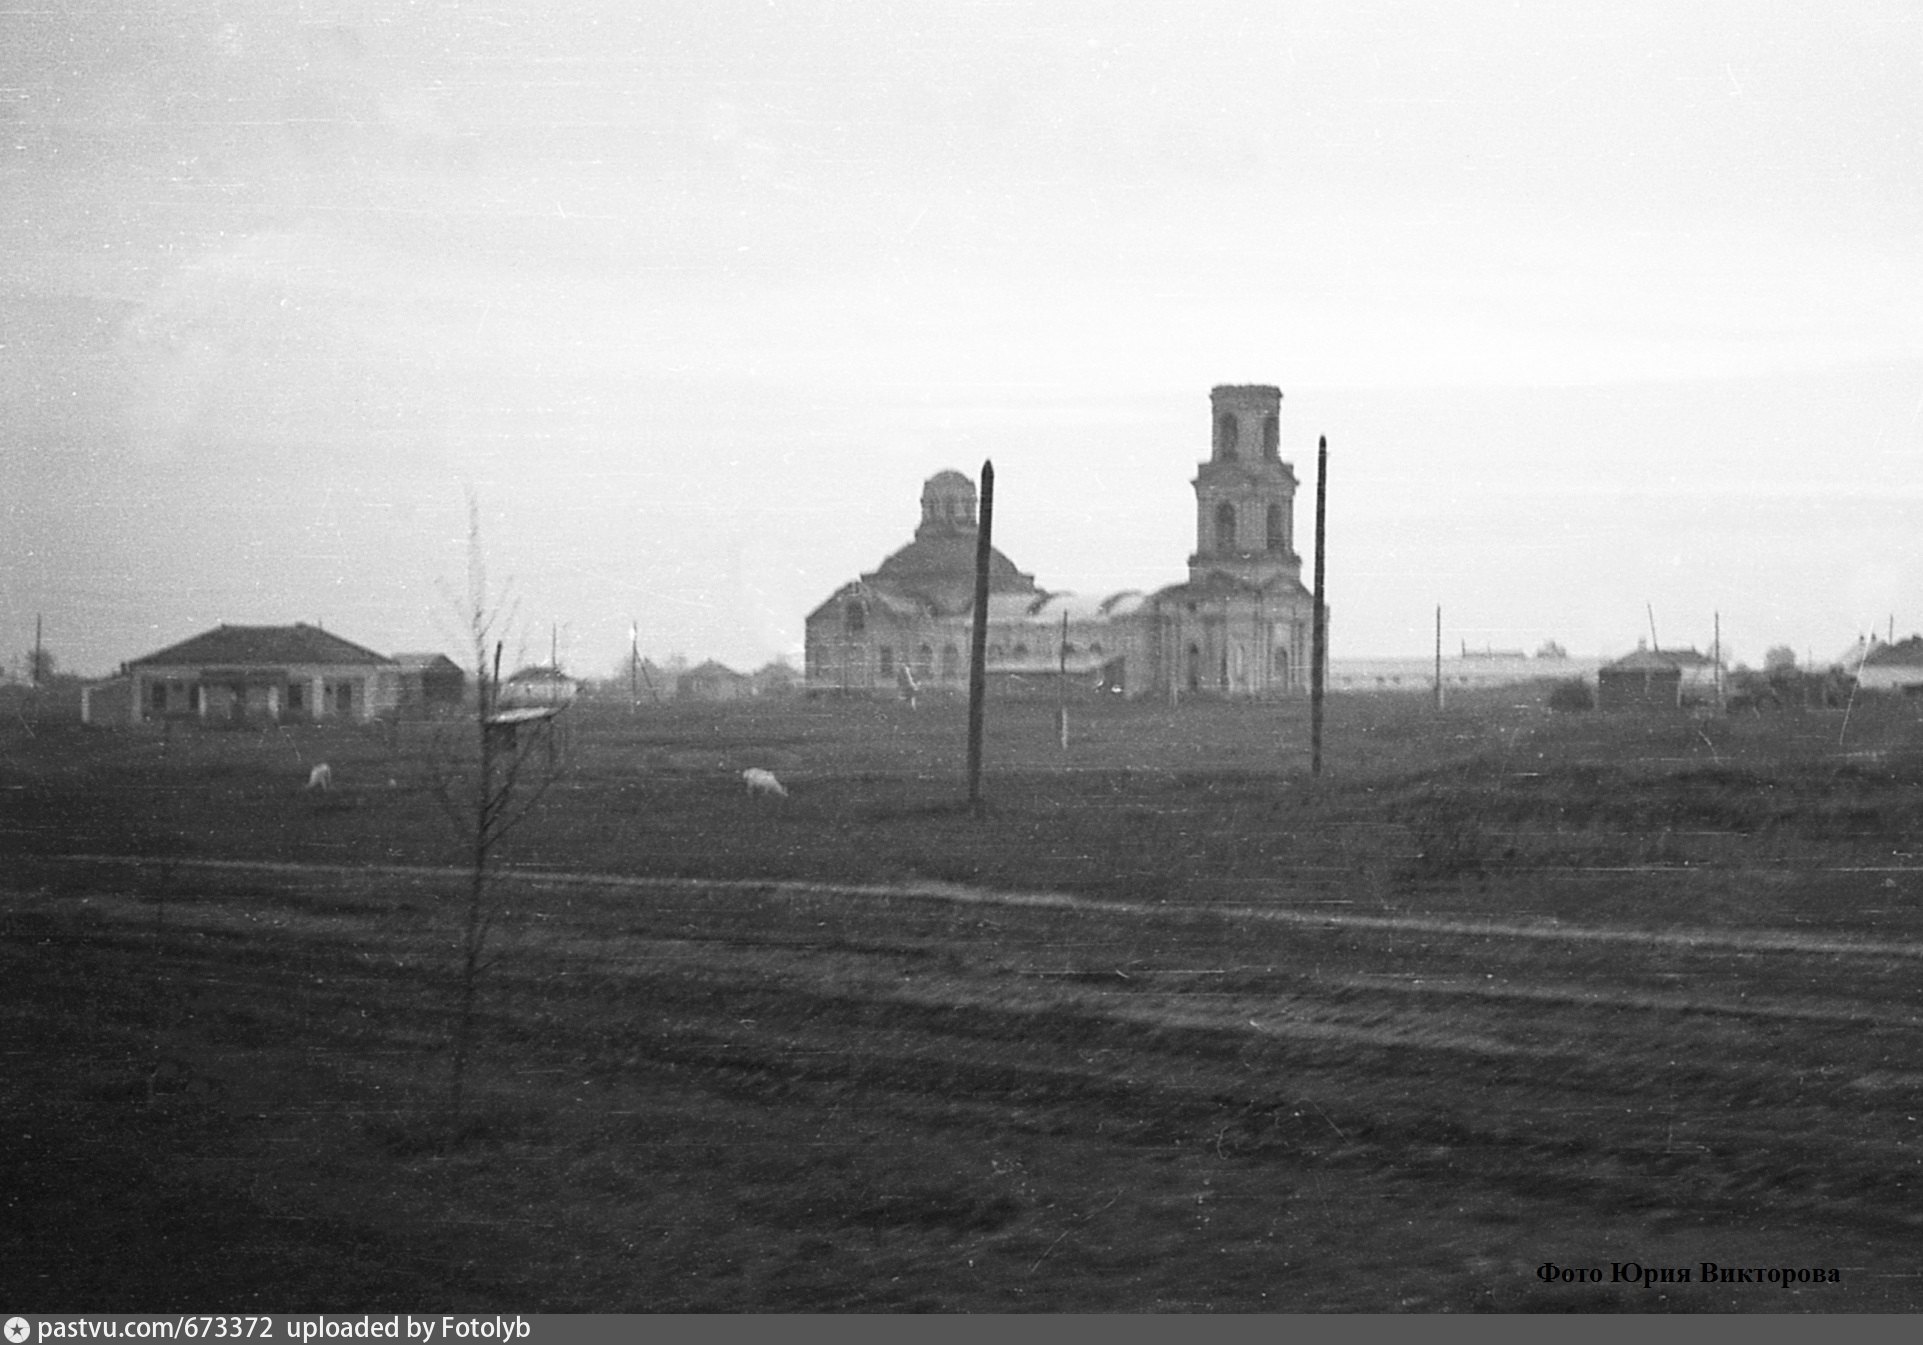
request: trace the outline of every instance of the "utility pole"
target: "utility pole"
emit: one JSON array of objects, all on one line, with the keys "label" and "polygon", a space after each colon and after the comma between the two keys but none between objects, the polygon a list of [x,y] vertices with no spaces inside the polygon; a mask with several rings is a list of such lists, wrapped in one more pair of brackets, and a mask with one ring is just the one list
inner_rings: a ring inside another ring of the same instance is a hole
[{"label": "utility pole", "polygon": [[1313,600],[1311,690],[1312,732],[1311,771],[1313,776],[1320,776],[1322,762],[1323,711],[1326,649],[1326,591],[1325,525],[1327,472],[1327,450],[1326,435],[1319,439],[1315,534],[1315,587]]},{"label": "utility pole", "polygon": [[42,679],[43,656],[42,649],[42,618],[40,614],[36,614],[36,631],[34,652],[31,673],[31,684],[38,689]]},{"label": "utility pole", "polygon": [[1062,614],[1058,672],[1058,722],[1061,750],[1068,751],[1068,723],[1066,690],[1067,684],[1067,672],[1066,668],[1069,630],[1068,614],[1065,608]]},{"label": "utility pole", "polygon": [[1439,711],[1443,708],[1444,698],[1442,676],[1442,609],[1439,604],[1436,609],[1435,628],[1434,663],[1434,706]]},{"label": "utility pole", "polygon": [[630,682],[631,714],[638,713],[638,673],[639,669],[638,648],[638,619],[631,620],[631,647]]},{"label": "utility pole", "polygon": [[1712,664],[1714,690],[1718,709],[1722,709],[1724,704],[1724,696],[1723,673],[1720,644],[1720,611],[1713,613],[1714,630],[1712,651],[1713,665]]},{"label": "utility pole", "polygon": [[985,460],[982,466],[972,634],[971,638],[969,714],[967,752],[968,800],[971,808],[979,810],[981,803],[980,781],[985,700],[985,665],[987,637],[994,473],[992,462]]}]

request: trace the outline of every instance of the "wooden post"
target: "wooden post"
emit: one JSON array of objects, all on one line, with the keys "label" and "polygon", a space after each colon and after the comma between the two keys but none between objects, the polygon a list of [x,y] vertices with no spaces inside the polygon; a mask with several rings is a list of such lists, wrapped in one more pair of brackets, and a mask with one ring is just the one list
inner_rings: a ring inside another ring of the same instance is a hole
[{"label": "wooden post", "polygon": [[1319,439],[1315,534],[1315,586],[1313,599],[1311,674],[1312,744],[1311,775],[1320,776],[1322,761],[1324,669],[1326,655],[1326,591],[1325,524],[1327,472],[1327,444],[1325,435]]},{"label": "wooden post", "polygon": [[1442,609],[1439,604],[1436,609],[1435,638],[1434,706],[1438,711],[1443,708],[1444,698],[1442,675]]},{"label": "wooden post", "polygon": [[1061,750],[1068,751],[1068,724],[1066,691],[1067,683],[1066,663],[1069,627],[1068,614],[1064,609],[1062,616],[1058,669],[1058,724]]},{"label": "wooden post", "polygon": [[982,467],[972,633],[971,637],[969,715],[967,752],[968,798],[971,808],[979,809],[981,802],[980,780],[985,699],[985,664],[987,637],[994,473],[991,461],[985,461]]},{"label": "wooden post", "polygon": [[1714,613],[1713,659],[1712,670],[1714,692],[1718,711],[1724,709],[1724,692],[1722,663],[1720,651],[1720,611]]}]

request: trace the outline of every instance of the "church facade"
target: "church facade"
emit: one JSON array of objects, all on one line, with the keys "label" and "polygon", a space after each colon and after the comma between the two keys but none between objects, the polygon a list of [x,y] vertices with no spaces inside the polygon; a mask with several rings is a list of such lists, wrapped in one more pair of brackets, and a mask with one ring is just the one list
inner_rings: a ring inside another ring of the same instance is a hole
[{"label": "church facade", "polygon": [[[1210,454],[1192,482],[1196,503],[1196,544],[1185,581],[1149,593],[1127,590],[1092,599],[1046,590],[998,550],[991,549],[987,625],[987,668],[992,677],[1050,679],[1062,670],[1127,695],[1279,696],[1307,692],[1313,598],[1301,581],[1301,559],[1294,546],[1295,472],[1280,456],[1280,390],[1266,385],[1218,386],[1211,391]],[[876,568],[836,590],[806,620],[805,680],[812,693],[901,694],[906,688],[964,690],[967,685],[979,527],[975,484],[960,472],[944,471],[925,482],[915,537]]]}]

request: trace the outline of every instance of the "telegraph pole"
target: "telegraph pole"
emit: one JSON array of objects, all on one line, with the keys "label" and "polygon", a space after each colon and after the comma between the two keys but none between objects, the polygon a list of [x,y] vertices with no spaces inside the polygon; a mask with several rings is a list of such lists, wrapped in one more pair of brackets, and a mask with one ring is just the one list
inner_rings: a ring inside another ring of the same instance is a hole
[{"label": "telegraph pole", "polygon": [[971,638],[969,714],[967,754],[968,798],[971,808],[979,810],[981,803],[980,781],[985,700],[985,663],[987,638],[994,471],[991,461],[984,460],[981,477],[973,618]]},{"label": "telegraph pole", "polygon": [[1317,776],[1321,773],[1326,645],[1326,592],[1325,525],[1327,473],[1327,452],[1326,435],[1319,439],[1315,534],[1315,588],[1313,598],[1311,691],[1312,729],[1311,775]]},{"label": "telegraph pole", "polygon": [[1442,609],[1439,604],[1436,609],[1434,659],[1435,663],[1434,682],[1434,705],[1439,712],[1443,707],[1444,699],[1442,675]]},{"label": "telegraph pole", "polygon": [[1068,614],[1065,608],[1062,614],[1058,672],[1058,723],[1061,749],[1066,753],[1069,743],[1067,700],[1066,694],[1067,680],[1066,667],[1069,629]]}]

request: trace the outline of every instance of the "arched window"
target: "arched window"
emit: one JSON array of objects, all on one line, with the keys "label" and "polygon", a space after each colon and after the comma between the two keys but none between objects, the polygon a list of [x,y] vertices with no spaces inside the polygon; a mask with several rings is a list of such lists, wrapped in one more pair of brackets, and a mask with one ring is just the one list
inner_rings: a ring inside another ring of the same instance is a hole
[{"label": "arched window", "polygon": [[865,632],[865,607],[858,601],[851,601],[845,607],[844,612],[846,632],[851,636],[859,636]]},{"label": "arched window", "polygon": [[1266,509],[1266,548],[1271,551],[1283,551],[1287,549],[1287,541],[1284,531],[1284,515],[1280,504],[1271,503]]},{"label": "arched window", "polygon": [[1286,688],[1290,687],[1290,659],[1288,649],[1284,646],[1278,645],[1272,651],[1272,680],[1277,687]]},{"label": "arched window", "polygon": [[916,651],[914,671],[919,678],[925,679],[930,676],[933,668],[933,652],[932,647],[924,643]]},{"label": "arched window", "polygon": [[952,642],[944,646],[941,656],[941,677],[945,680],[956,680],[959,676],[959,651]]},{"label": "arched window", "polygon": [[880,675],[885,678],[894,676],[894,656],[892,648],[884,645],[879,648],[878,654]]},{"label": "arched window", "polygon": [[1223,412],[1217,415],[1215,425],[1215,441],[1219,458],[1231,460],[1238,458],[1239,427],[1234,414],[1227,412]]},{"label": "arched window", "polygon": [[1262,431],[1262,452],[1265,457],[1272,458],[1277,456],[1279,448],[1279,425],[1277,416],[1272,412],[1264,416]]},{"label": "arched window", "polygon": [[1234,505],[1226,501],[1218,505],[1215,517],[1217,550],[1225,552],[1236,550],[1236,520]]},{"label": "arched window", "polygon": [[1186,650],[1186,681],[1188,691],[1198,691],[1200,686],[1201,652],[1198,645],[1191,643]]}]

